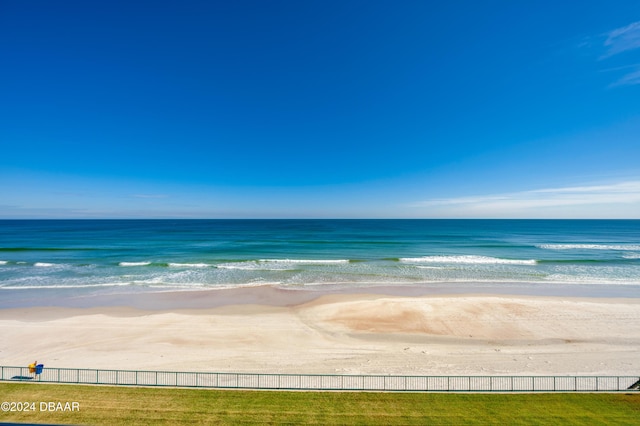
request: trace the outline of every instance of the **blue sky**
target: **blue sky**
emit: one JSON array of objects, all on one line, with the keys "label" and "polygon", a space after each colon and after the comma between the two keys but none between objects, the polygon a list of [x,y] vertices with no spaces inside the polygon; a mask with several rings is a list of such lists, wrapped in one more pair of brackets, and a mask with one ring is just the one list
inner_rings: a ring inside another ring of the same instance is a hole
[{"label": "blue sky", "polygon": [[640,5],[636,0],[600,2],[570,1],[247,1],[4,1],[0,7],[0,218],[303,218],[308,217],[477,218],[640,218]]}]

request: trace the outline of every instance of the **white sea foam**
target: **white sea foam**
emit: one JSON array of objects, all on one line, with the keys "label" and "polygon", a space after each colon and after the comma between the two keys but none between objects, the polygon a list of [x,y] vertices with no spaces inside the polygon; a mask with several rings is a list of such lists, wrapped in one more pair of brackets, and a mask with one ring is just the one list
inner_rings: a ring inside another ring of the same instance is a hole
[{"label": "white sea foam", "polygon": [[36,267],[51,267],[56,266],[56,265],[52,263],[38,262],[37,262],[33,265]]},{"label": "white sea foam", "polygon": [[618,244],[543,244],[535,246],[542,249],[557,250],[604,250],[627,251],[631,251],[640,250],[640,245],[632,244],[628,245]]},{"label": "white sea foam", "polygon": [[471,255],[461,255],[459,256],[427,256],[415,258],[400,258],[399,261],[406,263],[416,263],[463,264],[493,264],[516,265],[536,265],[538,261],[534,260],[508,259]]},{"label": "white sea foam", "polygon": [[212,265],[204,263],[169,263],[168,265],[169,267],[190,268],[206,268],[212,266]]},{"label": "white sea foam", "polygon": [[630,253],[622,256],[623,258],[628,259],[640,259],[640,253]]},{"label": "white sea foam", "polygon": [[546,277],[545,281],[553,283],[572,284],[602,284],[606,285],[610,284],[623,285],[638,285],[637,280],[626,277],[607,276],[607,277],[587,275],[579,275],[556,273],[558,274],[552,274]]},{"label": "white sea foam", "polygon": [[6,265],[8,262],[9,261],[0,261],[0,265]]},{"label": "white sea foam", "polygon": [[259,262],[266,263],[280,263],[303,264],[311,265],[320,264],[340,264],[349,263],[349,259],[260,259]]},{"label": "white sea foam", "polygon": [[246,262],[227,263],[215,265],[219,269],[237,270],[258,271],[283,271],[296,269],[292,265],[288,264],[280,263],[276,263],[268,266],[268,264],[262,263],[255,261],[248,261]]},{"label": "white sea foam", "polygon": [[111,287],[130,286],[132,283],[104,283],[100,284],[88,284],[84,285],[78,284],[69,284],[47,285],[36,285],[14,286],[0,286],[0,289],[5,290],[22,290],[55,289],[95,288],[100,287]]},{"label": "white sea foam", "polygon": [[177,286],[173,284],[159,285],[150,285],[149,288],[161,288],[167,291],[173,291],[177,290],[184,291],[200,291],[203,289],[211,290],[210,289],[220,290],[242,288],[249,288],[280,285],[283,283],[275,281],[274,282],[266,281],[258,281],[258,282],[227,284],[217,284],[213,286],[209,284],[197,283],[187,285],[189,286],[179,285]]},{"label": "white sea foam", "polygon": [[224,263],[216,265],[217,268],[222,269],[251,270],[278,271],[294,270],[300,266],[311,265],[327,265],[348,264],[350,260],[342,259],[330,259],[326,260],[304,259],[260,259],[248,261]]},{"label": "white sea foam", "polygon": [[195,291],[209,288],[211,287],[206,284],[198,283],[183,283],[179,284],[175,283],[164,283],[160,284],[153,284],[146,286],[149,288],[158,289],[162,289],[167,291],[184,290],[186,291],[191,290]]},{"label": "white sea foam", "polygon": [[151,264],[151,262],[120,262],[119,265],[120,266],[126,267],[137,266],[147,266]]}]

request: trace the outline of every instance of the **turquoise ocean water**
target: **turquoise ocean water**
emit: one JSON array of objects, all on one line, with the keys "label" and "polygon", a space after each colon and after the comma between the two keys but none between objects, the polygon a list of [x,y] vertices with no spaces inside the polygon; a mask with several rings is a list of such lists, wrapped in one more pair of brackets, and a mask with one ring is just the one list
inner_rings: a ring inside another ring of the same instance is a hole
[{"label": "turquoise ocean water", "polygon": [[640,221],[610,220],[49,220],[0,220],[0,299],[5,295],[2,306],[8,306],[7,298],[39,292],[79,295],[175,290],[193,290],[268,285],[291,288],[348,287],[379,285],[445,286],[480,286],[489,282],[496,286],[578,286],[627,288],[627,296],[640,288]]}]

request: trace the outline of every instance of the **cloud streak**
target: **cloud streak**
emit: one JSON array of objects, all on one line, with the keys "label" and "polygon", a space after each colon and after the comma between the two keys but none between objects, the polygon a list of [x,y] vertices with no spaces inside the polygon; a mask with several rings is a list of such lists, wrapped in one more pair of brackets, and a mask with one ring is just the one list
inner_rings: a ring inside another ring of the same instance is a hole
[{"label": "cloud streak", "polygon": [[551,188],[511,193],[429,200],[415,203],[414,207],[422,208],[429,217],[480,217],[545,218],[640,218],[640,181],[628,181],[614,184],[558,188]]},{"label": "cloud streak", "polygon": [[610,87],[633,85],[640,84],[640,67],[639,65],[635,71],[625,75],[617,81],[613,83]]},{"label": "cloud streak", "polygon": [[[615,29],[605,34],[606,39],[603,45],[606,49],[605,54],[599,59],[606,59],[627,52],[640,49],[640,21],[636,21],[626,26]],[[640,66],[636,65],[631,67],[633,71],[625,75],[610,85],[611,88],[616,87],[640,84]]]},{"label": "cloud streak", "polygon": [[623,27],[613,30],[606,34],[607,38],[604,43],[604,46],[608,48],[604,58],[616,55],[634,49],[640,48],[640,20]]}]

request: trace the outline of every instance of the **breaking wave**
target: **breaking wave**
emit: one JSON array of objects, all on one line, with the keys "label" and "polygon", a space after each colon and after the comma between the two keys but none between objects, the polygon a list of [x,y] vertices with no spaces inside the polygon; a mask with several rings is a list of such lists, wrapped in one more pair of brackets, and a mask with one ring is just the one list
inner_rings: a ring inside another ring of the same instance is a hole
[{"label": "breaking wave", "polygon": [[170,267],[189,268],[206,268],[212,266],[212,265],[204,263],[168,263],[169,268]]},{"label": "breaking wave", "polygon": [[435,263],[444,264],[442,263],[451,264],[482,264],[489,265],[487,264],[522,265],[536,265],[538,261],[534,260],[506,259],[483,256],[469,255],[464,255],[460,256],[426,256],[414,258],[399,258],[400,262],[407,263]]},{"label": "breaking wave", "polygon": [[604,250],[627,251],[633,251],[640,250],[640,245],[630,244],[631,245],[615,244],[542,244],[536,246],[537,248],[551,250]]}]

